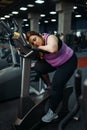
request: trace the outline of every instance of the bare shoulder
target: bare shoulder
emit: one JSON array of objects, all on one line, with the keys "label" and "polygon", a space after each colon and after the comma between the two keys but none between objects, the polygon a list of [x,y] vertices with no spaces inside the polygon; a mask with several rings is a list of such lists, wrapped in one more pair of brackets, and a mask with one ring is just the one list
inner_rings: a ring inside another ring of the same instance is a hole
[{"label": "bare shoulder", "polygon": [[55,35],[51,34],[47,37],[50,38],[57,38]]},{"label": "bare shoulder", "polygon": [[54,35],[52,34],[48,36],[48,40],[50,40],[54,41],[54,40],[58,41],[58,38]]}]

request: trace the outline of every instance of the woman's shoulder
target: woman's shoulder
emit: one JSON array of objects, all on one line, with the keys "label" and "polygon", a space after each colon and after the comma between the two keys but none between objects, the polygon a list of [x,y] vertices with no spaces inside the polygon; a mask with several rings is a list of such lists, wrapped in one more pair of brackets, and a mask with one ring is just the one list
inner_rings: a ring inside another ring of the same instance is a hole
[{"label": "woman's shoulder", "polygon": [[54,34],[50,34],[48,38],[51,39],[57,39],[58,41],[58,39]]}]

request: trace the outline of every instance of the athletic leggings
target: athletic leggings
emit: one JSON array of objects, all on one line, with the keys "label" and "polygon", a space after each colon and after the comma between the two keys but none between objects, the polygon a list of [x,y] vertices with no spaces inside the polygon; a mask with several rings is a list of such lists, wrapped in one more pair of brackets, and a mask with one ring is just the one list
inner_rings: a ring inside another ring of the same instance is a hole
[{"label": "athletic leggings", "polygon": [[56,110],[60,102],[63,98],[63,91],[66,84],[73,74],[75,70],[77,67],[77,58],[75,54],[73,54],[73,55],[67,62],[62,65],[57,67],[53,67],[49,64],[43,59],[36,63],[35,67],[35,71],[40,75],[49,73],[55,71],[54,76],[53,74],[52,84],[51,95],[49,101],[49,105],[50,105],[49,107],[54,111]]}]

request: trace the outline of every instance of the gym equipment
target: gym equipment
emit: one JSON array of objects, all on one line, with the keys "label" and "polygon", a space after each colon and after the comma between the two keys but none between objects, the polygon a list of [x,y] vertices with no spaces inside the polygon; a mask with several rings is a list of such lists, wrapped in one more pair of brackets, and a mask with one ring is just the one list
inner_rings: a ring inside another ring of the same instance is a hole
[{"label": "gym equipment", "polygon": [[[8,34],[9,38],[9,42],[11,49],[12,56],[12,60],[13,64],[9,67],[3,68],[5,69],[0,70],[0,103],[1,101],[5,101],[7,100],[16,98],[20,96],[20,92],[21,80],[21,68],[17,62],[16,61],[15,52],[14,54],[13,46],[11,44],[12,40],[11,42],[11,36],[12,35]],[[3,25],[1,22],[0,23]],[[7,27],[7,24],[6,25]]]},{"label": "gym equipment", "polygon": [[75,91],[76,103],[73,108],[63,119],[59,124],[58,129],[58,130],[62,130],[66,127],[64,126],[67,125],[67,122],[68,124],[71,119],[76,119],[77,120],[80,118],[77,116],[76,115],[80,108],[80,104],[79,99],[81,95],[81,87],[82,75],[81,70],[78,69],[75,75],[75,80],[74,78],[75,81],[74,86],[73,90],[74,89],[73,91]]},{"label": "gym equipment", "polygon": [[[0,64],[0,70],[10,66],[12,65],[16,65],[15,66],[19,64],[20,62],[20,60],[16,51],[12,45],[11,46],[9,35],[7,39],[6,39],[8,43],[9,44],[0,44],[0,47],[2,47],[1,51]],[[4,39],[4,38],[3,37],[3,39]]]},{"label": "gym equipment", "polygon": [[83,82],[82,88],[82,92],[80,98],[79,99],[80,103],[83,113],[83,117],[85,126],[85,130],[87,129],[87,77]]},{"label": "gym equipment", "polygon": [[1,59],[0,57],[0,70],[4,69],[5,68],[10,66],[8,62],[7,63],[7,58]]},{"label": "gym equipment", "polygon": [[[1,23],[0,24],[1,25],[3,29],[3,33],[0,38],[0,59],[1,57],[0,62],[0,70],[6,67],[8,67],[12,65],[18,65],[19,61],[20,60],[16,60],[18,59],[16,52],[17,51],[13,49],[15,48],[11,45],[11,41],[12,43],[10,36],[7,32],[3,27]],[[18,31],[18,27],[17,26],[16,28],[17,24],[14,19],[10,22],[12,23],[7,23],[9,22],[6,23],[8,24],[10,28],[13,27],[12,29],[15,29],[13,30]],[[14,25],[12,26],[11,24],[12,24]]]},{"label": "gym equipment", "polygon": [[[12,38],[14,42],[14,46],[19,49],[18,52],[21,57],[23,57],[22,75],[21,90],[19,105],[19,109],[16,121],[15,122],[13,125],[13,128],[17,130],[25,130],[23,129],[29,130],[33,129],[35,130],[36,126],[40,125],[42,122],[41,123],[41,118],[45,113],[48,108],[49,104],[50,91],[46,91],[42,94],[37,96],[38,95],[33,95],[29,94],[30,77],[30,69],[31,59],[33,59],[34,55],[34,53],[37,53],[39,51],[43,51],[35,47],[28,45],[27,44],[26,40],[24,38],[23,34],[18,34],[17,32],[15,37],[14,35]],[[60,121],[62,119],[69,113],[68,107],[68,103],[69,97],[72,92],[73,87],[69,87],[65,90],[64,95],[65,93],[64,99],[62,103],[62,107],[58,114],[59,116],[58,120]],[[10,29],[6,27],[9,32]]]},{"label": "gym equipment", "polygon": [[[10,49],[8,48],[10,46],[4,43],[4,44],[2,44],[0,43],[0,70],[11,65],[7,62],[7,57],[8,57],[8,55],[11,53]],[[8,42],[8,39],[6,39],[6,42]],[[11,63],[13,63],[11,62]],[[3,38],[4,39],[4,38]],[[1,39],[0,40],[1,40]],[[1,41],[0,42],[1,42]]]},{"label": "gym equipment", "polygon": [[[33,58],[33,55],[34,51],[33,50],[28,48],[25,45],[24,47],[25,42],[23,36],[23,35],[18,36],[20,37],[16,37],[14,38],[13,36],[15,47],[16,45],[19,49],[20,47],[19,52],[20,50],[19,55],[21,55],[23,58],[22,75],[22,79],[21,90],[20,100],[19,111],[17,119],[14,126],[15,126],[16,129],[26,129],[30,128],[31,129],[34,125],[38,123],[38,120],[39,122],[44,113],[44,108],[46,101],[49,97],[49,94],[47,90],[47,92],[42,94],[38,96],[34,95],[33,97],[33,95],[29,95],[29,88],[30,70],[31,67],[30,66],[31,58]],[[32,121],[32,116],[33,118],[35,114],[35,117]],[[37,112],[38,110],[38,114]],[[36,48],[35,49],[36,51]]]}]

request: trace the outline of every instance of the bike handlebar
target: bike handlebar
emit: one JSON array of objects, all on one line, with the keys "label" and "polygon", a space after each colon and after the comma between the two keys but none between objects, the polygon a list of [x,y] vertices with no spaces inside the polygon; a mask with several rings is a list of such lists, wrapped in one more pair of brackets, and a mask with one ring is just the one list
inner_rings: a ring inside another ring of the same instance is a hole
[{"label": "bike handlebar", "polygon": [[[26,39],[24,37],[23,33],[19,34],[20,33],[14,32],[10,28],[4,21],[0,21],[1,24],[2,24],[2,25],[7,31],[11,35],[11,38],[14,42],[12,42],[12,45],[15,46],[15,48],[20,48],[20,50],[22,50],[22,53],[24,51],[24,54],[27,54],[29,51],[32,51],[32,50],[36,52],[49,53],[49,52],[40,49],[36,47],[31,45],[32,45],[27,43]],[[16,43],[18,41],[18,43]],[[16,42],[15,41],[16,40]],[[28,50],[30,50],[28,51]],[[21,52],[21,51],[20,51]]]}]

